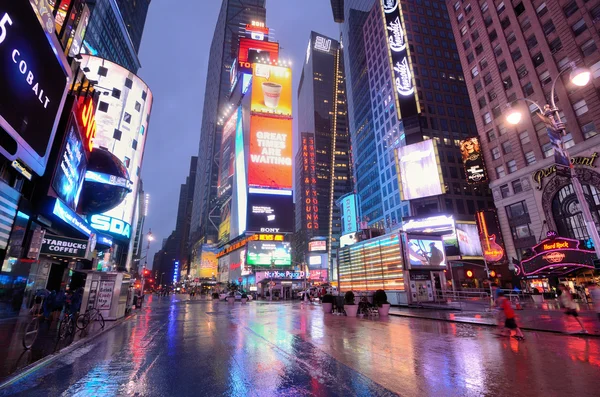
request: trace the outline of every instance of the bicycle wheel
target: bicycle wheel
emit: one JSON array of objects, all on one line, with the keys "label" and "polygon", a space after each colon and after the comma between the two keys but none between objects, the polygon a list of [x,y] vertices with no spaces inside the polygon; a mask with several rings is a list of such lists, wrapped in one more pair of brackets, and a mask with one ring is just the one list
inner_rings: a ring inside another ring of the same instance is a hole
[{"label": "bicycle wheel", "polygon": [[63,339],[68,335],[69,331],[69,326],[70,320],[69,322],[69,317],[65,317],[61,322],[59,326],[59,335],[58,333],[59,339]]},{"label": "bicycle wheel", "polygon": [[23,337],[22,342],[24,348],[29,350],[34,343],[37,337],[39,330],[40,323],[39,318],[35,317],[32,321],[27,324]]},{"label": "bicycle wheel", "polygon": [[89,313],[85,313],[85,314],[77,316],[76,325],[76,327],[80,330],[84,330],[88,325],[90,321],[90,317]]},{"label": "bicycle wheel", "polygon": [[105,325],[105,321],[101,313],[99,311],[97,314],[96,321],[98,321],[102,329],[103,329]]}]

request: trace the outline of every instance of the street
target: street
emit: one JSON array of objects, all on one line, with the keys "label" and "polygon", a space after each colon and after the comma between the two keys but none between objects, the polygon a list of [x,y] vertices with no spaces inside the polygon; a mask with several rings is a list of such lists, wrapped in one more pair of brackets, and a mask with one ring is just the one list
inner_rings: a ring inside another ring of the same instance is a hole
[{"label": "street", "polygon": [[372,320],[322,314],[321,306],[274,302],[229,303],[196,299],[191,302],[186,294],[172,297],[148,296],[148,303],[138,314],[80,348],[33,372],[0,392],[0,396],[16,395],[37,396],[112,396],[117,395],[162,396],[441,396],[594,395],[600,388],[600,338],[573,336],[542,332],[526,332],[526,342],[495,337],[495,328],[430,320],[394,317]]}]

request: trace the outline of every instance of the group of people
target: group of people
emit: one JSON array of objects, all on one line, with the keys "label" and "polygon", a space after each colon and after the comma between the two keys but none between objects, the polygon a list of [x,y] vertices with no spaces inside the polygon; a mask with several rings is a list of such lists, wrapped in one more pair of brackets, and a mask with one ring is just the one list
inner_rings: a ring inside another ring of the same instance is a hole
[{"label": "group of people", "polygon": [[83,288],[79,288],[74,291],[66,291],[62,289],[57,292],[56,290],[49,291],[46,289],[37,290],[34,299],[30,312],[31,313],[36,315],[42,313],[45,319],[51,321],[56,319],[64,309],[64,313],[75,313],[79,311],[81,306],[83,295]]}]

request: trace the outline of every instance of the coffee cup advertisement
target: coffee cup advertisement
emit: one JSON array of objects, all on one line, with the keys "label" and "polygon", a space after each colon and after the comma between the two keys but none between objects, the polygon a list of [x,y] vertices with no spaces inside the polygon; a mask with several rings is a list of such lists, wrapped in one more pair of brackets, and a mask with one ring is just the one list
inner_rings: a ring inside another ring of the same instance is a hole
[{"label": "coffee cup advertisement", "polygon": [[253,71],[252,96],[251,112],[291,117],[292,113],[292,76],[291,69],[284,67],[261,64],[253,64]]}]

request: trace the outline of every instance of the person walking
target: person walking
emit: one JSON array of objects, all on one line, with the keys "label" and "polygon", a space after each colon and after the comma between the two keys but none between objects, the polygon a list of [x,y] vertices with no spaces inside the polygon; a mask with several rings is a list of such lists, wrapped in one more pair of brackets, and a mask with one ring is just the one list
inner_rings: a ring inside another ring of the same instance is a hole
[{"label": "person walking", "polygon": [[588,288],[594,309],[597,315],[599,322],[600,320],[600,287],[597,287],[599,286],[592,282],[588,284]]},{"label": "person walking", "polygon": [[562,284],[559,286],[561,293],[559,297],[559,301],[565,309],[565,314],[574,318],[578,323],[581,329],[578,333],[587,333],[579,317],[577,310],[577,306],[572,297],[571,293],[569,289],[566,285]]},{"label": "person walking", "polygon": [[511,303],[509,299],[504,296],[504,292],[500,290],[498,293],[498,305],[503,311],[505,318],[504,325],[504,329],[500,330],[500,335],[511,336],[512,330],[516,331],[515,332],[514,338],[521,341],[525,340],[524,335],[518,326],[516,322],[516,316]]}]

